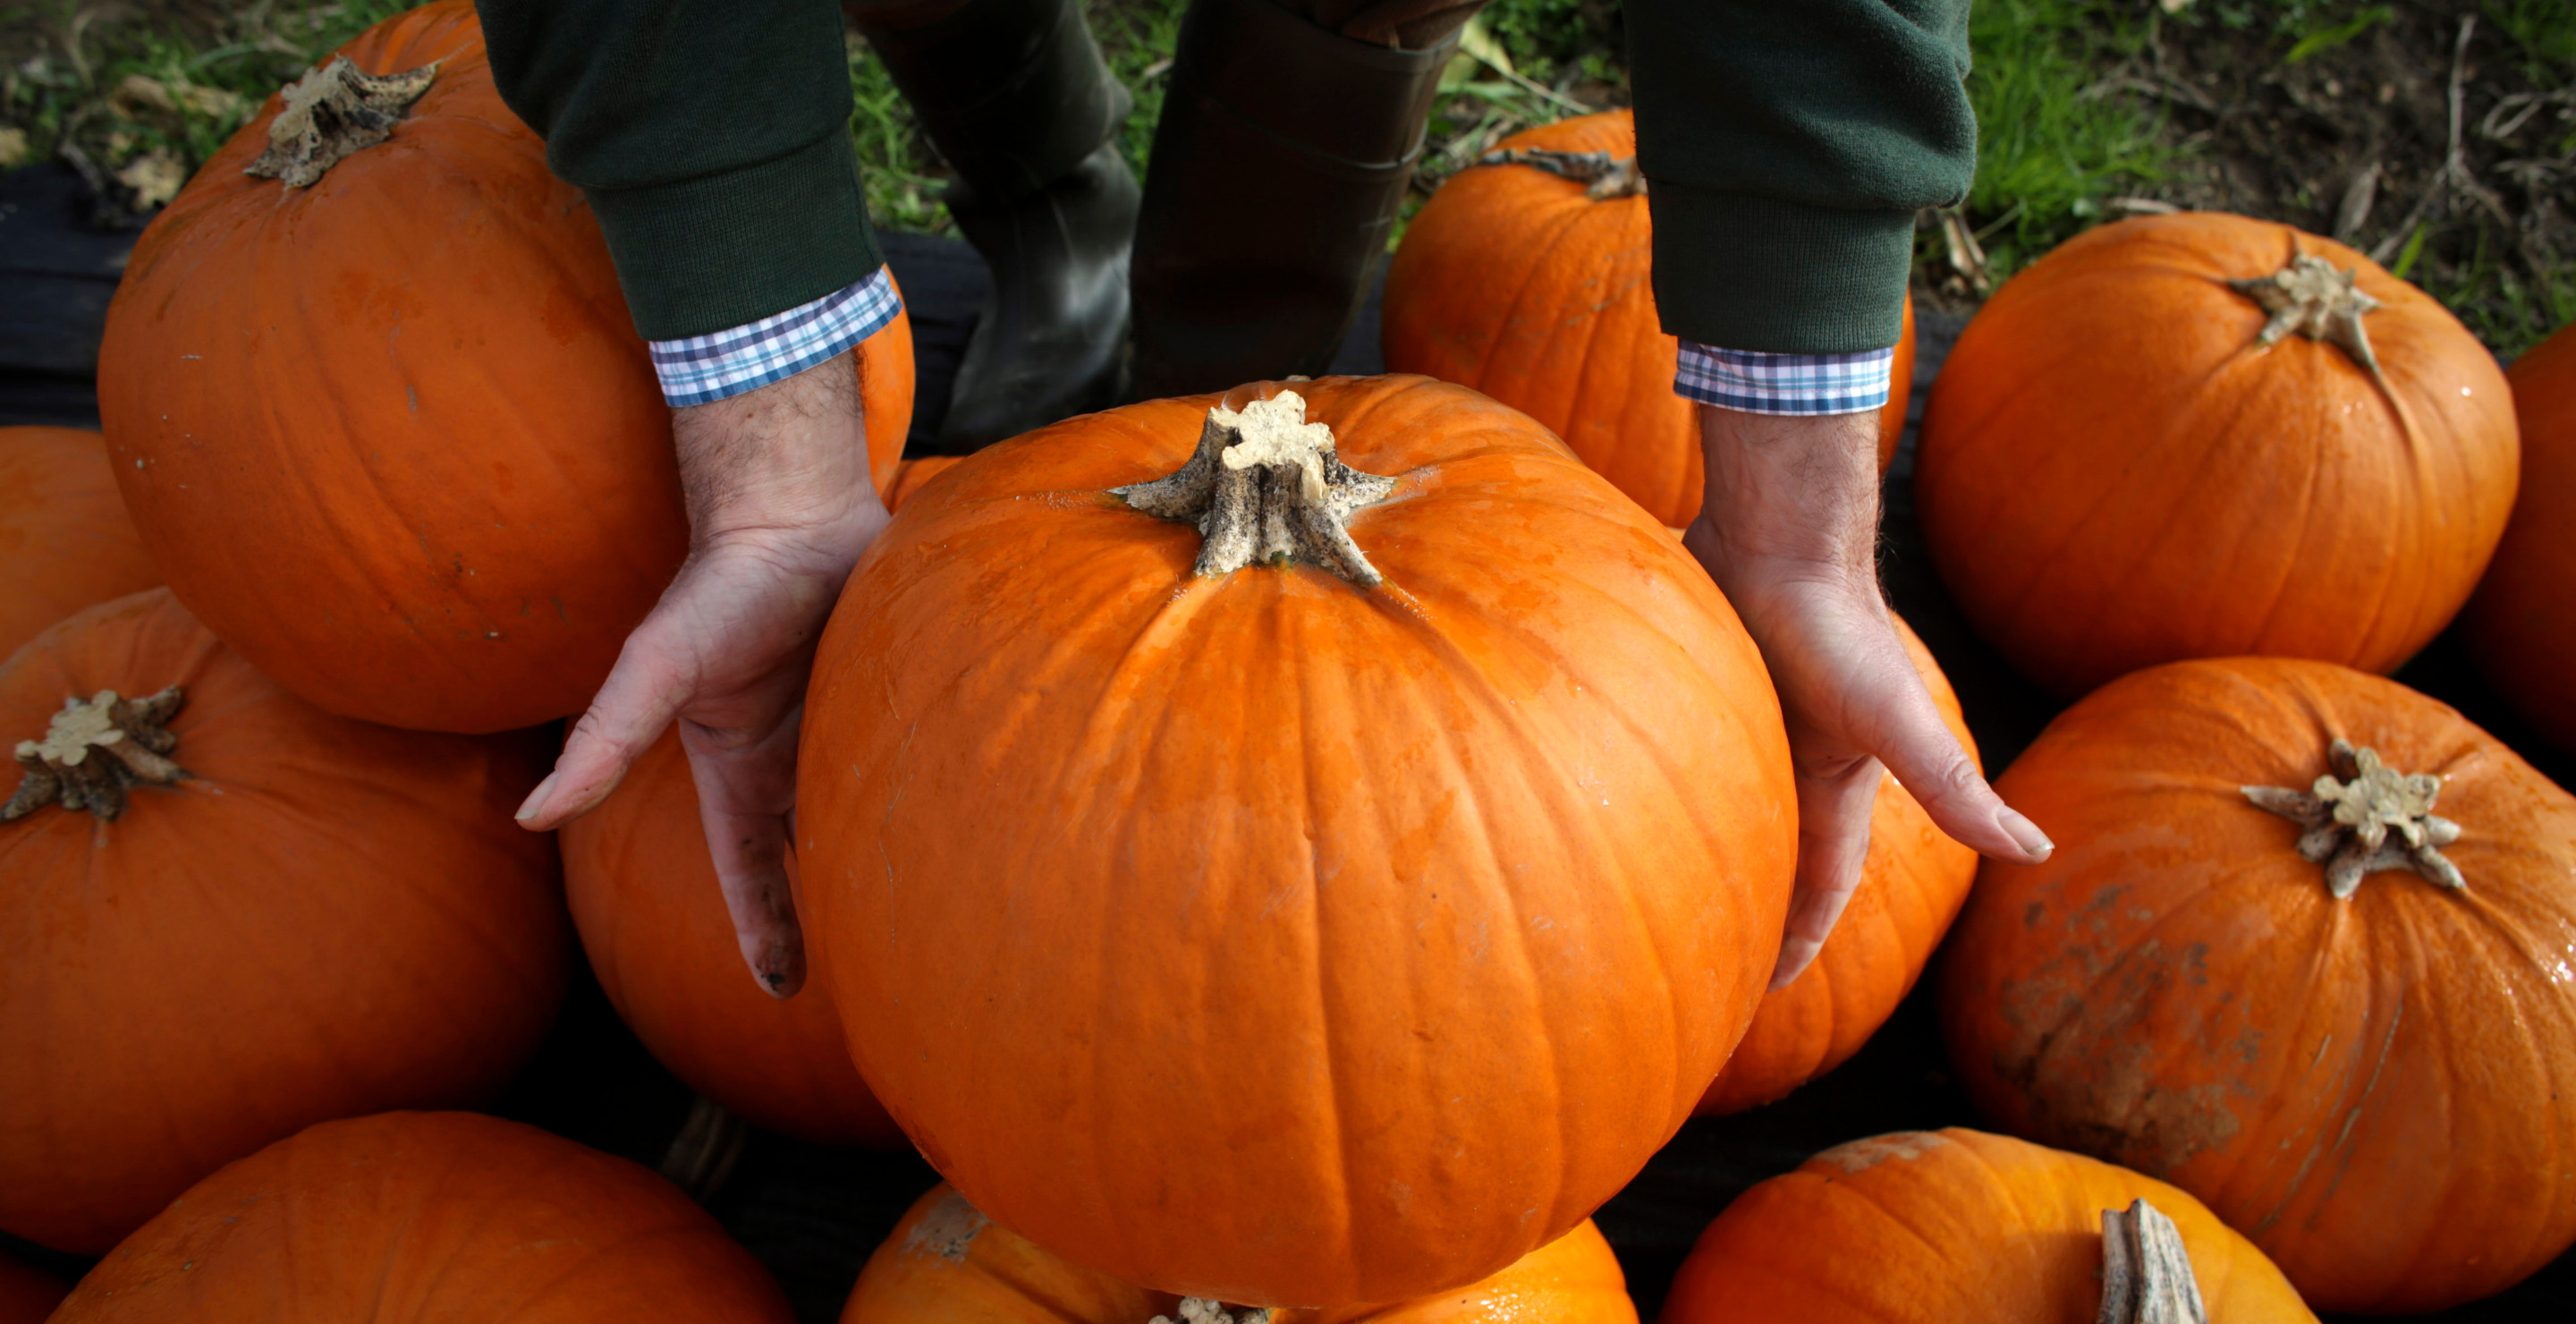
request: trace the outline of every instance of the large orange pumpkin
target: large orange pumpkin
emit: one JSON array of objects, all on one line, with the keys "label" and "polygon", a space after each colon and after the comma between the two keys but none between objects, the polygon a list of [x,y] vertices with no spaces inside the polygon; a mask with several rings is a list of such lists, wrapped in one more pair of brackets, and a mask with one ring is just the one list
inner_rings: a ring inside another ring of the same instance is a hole
[{"label": "large orange pumpkin", "polygon": [[2142,1199],[2176,1227],[2210,1320],[2236,1324],[2314,1324],[2315,1318],[2275,1265],[2188,1193],[2135,1172],[2002,1136],[1952,1129],[1882,1135],[1826,1150],[1793,1172],[1761,1183],[1733,1202],[1706,1230],[1675,1278],[1661,1317],[1663,1324],[1953,1324],[1965,1321],[2011,1321],[2015,1324],[2092,1324],[2105,1291],[2103,1213]]},{"label": "large orange pumpkin", "polygon": [[2509,372],[2522,442],[2520,484],[2511,521],[2464,620],[2480,671],[2525,720],[2561,749],[2576,750],[2576,647],[2576,326],[2569,326],[2518,359]]},{"label": "large orange pumpkin", "polygon": [[[1617,173],[1596,183],[1523,162],[1473,167],[1450,178],[1409,225],[1388,270],[1382,327],[1384,359],[1393,372],[1421,373],[1472,387],[1529,414],[1555,431],[1589,464],[1668,526],[1688,525],[1701,506],[1704,478],[1696,405],[1673,393],[1680,342],[1662,331],[1650,283],[1652,233],[1644,179],[1634,171],[1635,137],[1631,112],[1619,110],[1559,121],[1503,139],[1495,153],[1594,154]],[[1913,363],[1914,316],[1908,295],[1888,404],[1880,412],[1880,466],[1891,462],[1903,431]]]},{"label": "large orange pumpkin", "polygon": [[901,460],[892,484],[885,492],[884,502],[890,512],[900,508],[903,502],[934,478],[956,464],[963,456],[925,456]]},{"label": "large orange pumpkin", "polygon": [[[581,710],[681,560],[687,535],[665,406],[600,234],[579,191],[548,173],[543,144],[497,98],[471,3],[440,0],[372,27],[341,52],[370,75],[437,69],[386,141],[354,151],[306,187],[244,173],[269,145],[277,98],[220,150],[142,236],[111,309],[100,362],[100,407],[124,498],[175,592],[214,632],[291,690],[332,712],[405,727],[478,732],[522,727]],[[859,371],[879,486],[889,480],[910,416],[909,324],[901,318],[862,348]]]},{"label": "large orange pumpkin", "polygon": [[2509,392],[2491,356],[2445,308],[2350,248],[2282,225],[2215,213],[2184,213],[2105,225],[2064,244],[2007,283],[1968,326],[1944,366],[1923,423],[1915,492],[1936,567],[1975,626],[2025,674],[2070,697],[2138,668],[2183,658],[2250,654],[2314,657],[2381,673],[2396,668],[2442,629],[2476,586],[2512,506],[2517,448]]},{"label": "large orange pumpkin", "polygon": [[1410,376],[1260,385],[1217,397],[1152,402],[1067,421],[975,454],[914,496],[861,562],[823,639],[808,700],[797,803],[804,898],[862,1074],[922,1151],[978,1208],[1079,1263],[1164,1292],[1265,1306],[1401,1300],[1475,1281],[1568,1231],[1628,1180],[1690,1113],[1750,1019],[1776,952],[1794,858],[1793,789],[1774,693],[1736,616],[1675,538],[1522,415],[1465,389]]},{"label": "large orange pumpkin", "polygon": [[68,1291],[68,1286],[51,1275],[4,1254],[0,1254],[0,1324],[43,1324]]},{"label": "large orange pumpkin", "polygon": [[794,1318],[771,1276],[677,1189],[639,1166],[527,1126],[469,1113],[392,1113],[317,1125],[216,1171],[130,1237],[85,1277],[54,1317],[55,1324],[342,1324],[357,1320],[404,1320],[435,1324],[626,1324],[643,1319],[700,1324],[786,1324]]},{"label": "large orange pumpkin", "polygon": [[58,620],[88,606],[154,586],[161,579],[126,513],[99,434],[65,427],[0,427],[0,563],[9,566],[9,589],[0,599],[0,659]]},{"label": "large orange pumpkin", "polygon": [[[1848,1060],[1887,1020],[1915,983],[1966,898],[1977,869],[1976,853],[1942,834],[1916,799],[1891,777],[1882,782],[1874,805],[1862,881],[1811,967],[1786,988],[1766,993],[1744,1038],[1697,1108],[1701,1115],[1730,1113],[1773,1101]],[[1901,618],[1892,618],[1909,656],[1952,732],[1974,760],[1977,751],[1953,690],[1927,648]]]},{"label": "large orange pumpkin", "polygon": [[[921,1197],[869,1259],[841,1316],[841,1324],[1121,1324],[1207,1319],[1208,1306],[1225,1312],[1218,1324],[1255,1324],[1260,1315],[1141,1288],[1063,1260],[983,1215],[944,1183]],[[1460,1288],[1390,1306],[1366,1305],[1272,1312],[1262,1324],[1637,1324],[1620,1263],[1590,1220],[1489,1277]]]},{"label": "large orange pumpkin", "polygon": [[[101,1252],[209,1171],[318,1120],[403,1106],[474,1104],[503,1086],[548,1029],[563,986],[568,947],[551,841],[515,827],[510,812],[542,773],[549,747],[525,736],[479,738],[396,731],[332,716],[288,694],[207,633],[163,588],[92,607],[37,637],[0,668],[0,733],[65,743],[85,717],[63,710],[67,697],[125,696],[81,752],[73,787],[92,798],[88,777],[121,766],[147,780],[91,799],[118,814],[111,820],[19,791],[0,821],[0,1088],[0,1229],[65,1251]],[[162,787],[160,755],[186,775]],[[143,701],[175,685],[179,706]]]},{"label": "large orange pumpkin", "polygon": [[745,966],[705,843],[691,771],[675,730],[638,760],[609,800],[560,831],[567,897],[592,968],[621,1016],[660,1061],[694,1090],[753,1123],[817,1143],[901,1147],[904,1141],[851,1064],[839,1019],[826,992],[826,954],[812,951],[813,987],[784,1001],[762,992]]},{"label": "large orange pumpkin", "polygon": [[[1986,865],[1950,943],[1941,992],[1953,1060],[1981,1110],[2005,1129],[2121,1163],[2188,1189],[2264,1248],[2320,1309],[2407,1312],[2439,1309],[2509,1287],[2576,1241],[2576,1236],[2576,800],[2454,712],[2395,683],[2329,664],[2277,658],[2171,663],[2109,685],[2062,714],[1997,783],[2057,844],[2041,866]],[[2378,853],[2357,834],[2380,823]]]}]

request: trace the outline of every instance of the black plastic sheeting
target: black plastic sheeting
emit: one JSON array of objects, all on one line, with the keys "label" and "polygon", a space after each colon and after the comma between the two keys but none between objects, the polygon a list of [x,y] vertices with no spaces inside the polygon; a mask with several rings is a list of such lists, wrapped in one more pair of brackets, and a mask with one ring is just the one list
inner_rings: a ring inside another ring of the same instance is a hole
[{"label": "black plastic sheeting", "polygon": [[[1979,1124],[1948,1068],[1929,998],[1920,989],[1849,1064],[1778,1103],[1737,1116],[1690,1122],[1596,1218],[1625,1267],[1643,1317],[1654,1319],[1672,1275],[1705,1225],[1739,1193],[1837,1143],[1888,1131]],[[0,422],[96,423],[90,375],[107,298],[132,236],[81,232],[78,177],[43,167],[0,178]],[[824,1149],[753,1129],[729,1175],[705,1200],[707,1209],[776,1274],[806,1324],[834,1321],[864,1260],[937,1174],[916,1155]],[[649,1165],[659,1165],[692,1108],[691,1092],[656,1063],[620,1021],[583,965],[556,1026],[536,1058],[492,1110]],[[1911,505],[1912,424],[1963,320],[1927,312],[1921,317],[1909,433],[1887,480],[1883,569],[1890,599],[1943,662],[1990,770],[2006,766],[2060,707],[2009,669],[1967,626],[1934,574]],[[951,378],[989,281],[979,258],[955,239],[889,233],[881,239],[914,321],[919,399],[912,430],[916,453],[935,435]],[[2458,642],[2444,635],[2397,678],[2450,703],[2519,750],[2561,785],[2576,785],[2576,760],[2539,742],[2475,677]],[[2420,1320],[2478,1324],[2576,1321],[2576,1252],[2504,1296]],[[1333,368],[1335,372],[1379,371],[1376,290]],[[0,1247],[73,1278],[89,1263],[0,1236]]]}]

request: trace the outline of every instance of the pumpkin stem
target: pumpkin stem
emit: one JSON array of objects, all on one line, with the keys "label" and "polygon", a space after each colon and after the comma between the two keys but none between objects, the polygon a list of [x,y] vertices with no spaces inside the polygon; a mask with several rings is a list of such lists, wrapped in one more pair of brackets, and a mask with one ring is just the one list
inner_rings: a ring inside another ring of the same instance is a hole
[{"label": "pumpkin stem", "polygon": [[269,126],[269,146],[244,171],[254,177],[279,179],[289,188],[309,187],[337,162],[360,150],[387,140],[394,126],[427,91],[438,70],[437,62],[381,77],[363,72],[344,55],[282,88],[283,107]]},{"label": "pumpkin stem", "polygon": [[2140,1197],[2125,1210],[2103,1210],[2103,1291],[2095,1324],[2209,1324],[2190,1259],[2175,1223]]},{"label": "pumpkin stem", "polygon": [[1224,575],[1256,562],[1313,564],[1365,589],[1383,581],[1344,526],[1351,513],[1384,499],[1396,485],[1393,478],[1358,472],[1339,462],[1330,428],[1304,419],[1305,399],[1293,390],[1282,390],[1269,399],[1252,401],[1239,412],[1219,404],[1209,410],[1197,451],[1182,469],[1164,478],[1110,490],[1136,509],[1167,519],[1196,525],[1204,539],[1193,573],[1200,576]]},{"label": "pumpkin stem", "polygon": [[85,703],[74,696],[53,716],[44,739],[20,741],[14,751],[24,777],[14,796],[0,807],[0,822],[13,821],[57,801],[69,812],[86,808],[101,820],[115,820],[124,809],[127,789],[138,783],[168,785],[189,774],[165,756],[174,750],[178,739],[165,726],[184,701],[180,687],[174,685],[148,698],[128,701],[111,690],[102,690]]},{"label": "pumpkin stem", "polygon": [[2438,850],[2461,836],[2459,824],[2431,813],[2442,779],[2432,774],[2404,775],[2384,765],[2374,750],[2337,738],[2329,748],[2330,775],[2318,777],[2309,793],[2281,787],[2244,786],[2239,789],[2257,806],[2307,827],[2296,846],[2304,859],[2325,865],[2328,889],[2335,898],[2350,897],[2366,874],[2388,870],[2407,870],[2449,890],[2466,891],[2465,878]]},{"label": "pumpkin stem", "polygon": [[2364,327],[2363,318],[2382,304],[2357,287],[2357,270],[2337,270],[2329,262],[2306,253],[2294,252],[2287,267],[2268,276],[2227,282],[2232,289],[2253,299],[2271,318],[2254,343],[2266,349],[2293,332],[2314,340],[2323,340],[2340,347],[2385,390],[2386,383]]},{"label": "pumpkin stem", "polygon": [[1647,183],[1634,156],[1614,157],[1608,152],[1572,152],[1512,148],[1488,152],[1477,160],[1476,165],[1526,165],[1588,186],[1587,197],[1596,201],[1645,195]]},{"label": "pumpkin stem", "polygon": [[[1230,1309],[1216,1299],[1194,1298],[1181,1298],[1177,1308],[1178,1324],[1270,1324],[1274,1311],[1265,1307],[1238,1307]],[[1150,1324],[1177,1324],[1170,1316],[1156,1315]]]},{"label": "pumpkin stem", "polygon": [[741,1119],[721,1105],[697,1095],[681,1127],[670,1142],[658,1167],[659,1173],[702,1205],[729,1179],[747,1143],[747,1129]]}]

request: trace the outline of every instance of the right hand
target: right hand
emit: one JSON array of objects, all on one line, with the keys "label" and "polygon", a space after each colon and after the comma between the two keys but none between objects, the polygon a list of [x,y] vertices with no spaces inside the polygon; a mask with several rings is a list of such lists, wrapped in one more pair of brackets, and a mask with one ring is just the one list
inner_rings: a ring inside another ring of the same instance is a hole
[{"label": "right hand", "polygon": [[803,699],[818,637],[855,562],[889,518],[872,484],[857,379],[848,353],[802,373],[718,402],[674,409],[673,432],[691,527],[690,553],[659,602],[628,638],[608,679],[570,733],[553,771],[530,795],[516,816],[529,830],[549,831],[599,805],[675,718],[696,786],[705,837],[745,961],[763,990],[783,999],[800,989],[805,976],[802,936],[784,869]]}]

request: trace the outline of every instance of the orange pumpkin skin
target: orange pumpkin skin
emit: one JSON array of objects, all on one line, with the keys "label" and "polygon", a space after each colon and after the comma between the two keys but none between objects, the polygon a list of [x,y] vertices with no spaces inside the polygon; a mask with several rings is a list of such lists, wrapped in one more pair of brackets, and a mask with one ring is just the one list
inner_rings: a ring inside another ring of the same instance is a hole
[{"label": "orange pumpkin skin", "polygon": [[2564,328],[2517,360],[2508,373],[2521,433],[2521,475],[2513,516],[2464,619],[2479,671],[2528,723],[2559,748],[2576,751],[2576,693],[2567,682],[2576,671],[2576,538],[2569,535],[2576,527],[2576,327]]},{"label": "orange pumpkin skin", "polygon": [[[2416,1313],[2500,1292],[2576,1242],[2576,1024],[2576,801],[2450,709],[2392,682],[2329,664],[2279,658],[2171,663],[2109,685],[2062,714],[1998,782],[1998,790],[2050,834],[2057,852],[2042,866],[1985,865],[1945,957],[1942,1012],[1954,1063],[1983,1113],[2005,1129],[2130,1166],[2190,1190],[2264,1249],[2320,1310]],[[2373,873],[2340,902],[2293,847],[2301,827],[2249,804],[2240,786],[2309,787],[2337,736],[2376,750],[2390,768],[2445,777],[2434,811],[2465,830],[2444,852],[2468,881],[2456,894],[2406,872]]]},{"label": "orange pumpkin skin", "polygon": [[[1914,797],[1891,777],[1882,782],[1875,802],[1862,881],[1812,966],[1786,989],[1766,993],[1742,1042],[1697,1107],[1700,1115],[1728,1114],[1773,1101],[1845,1062],[1883,1025],[1914,985],[1965,900],[1977,871],[1977,854],[1941,833]],[[1891,615],[1900,637],[1945,721],[1973,760],[1976,748],[1949,683],[1929,651],[1904,621]]]},{"label": "orange pumpkin skin", "polygon": [[[1528,414],[1558,433],[1579,456],[1668,527],[1690,524],[1702,504],[1704,480],[1697,406],[1674,393],[1679,340],[1663,332],[1651,287],[1651,222],[1644,194],[1592,200],[1585,184],[1525,165],[1470,168],[1448,179],[1409,225],[1388,270],[1382,327],[1384,357],[1390,371],[1423,374],[1475,388]],[[1496,148],[1635,155],[1632,114],[1621,110],[1563,120],[1513,135]],[[1888,402],[1880,412],[1879,466],[1888,467],[1903,432],[1913,357],[1914,317],[1909,294]]]},{"label": "orange pumpkin skin", "polygon": [[0,1324],[42,1324],[66,1294],[69,1288],[54,1276],[0,1253]]},{"label": "orange pumpkin skin", "polygon": [[859,565],[822,642],[808,702],[798,799],[809,940],[829,948],[835,992],[862,1074],[918,1147],[979,1209],[1081,1264],[1174,1294],[1273,1306],[1408,1299],[1490,1274],[1578,1224],[1680,1126],[1744,1030],[1775,954],[1795,853],[1790,767],[1768,678],[1732,611],[1670,534],[1521,415],[1466,390],[1413,376],[1294,383],[1354,469],[1400,477],[1392,496],[1351,516],[1349,533],[1386,578],[1370,591],[1303,564],[1194,577],[1200,535],[1105,493],[1182,468],[1215,396],[1148,403],[1068,421],[977,453],[916,495]]},{"label": "orange pumpkin skin", "polygon": [[100,1253],[209,1171],[316,1121],[401,1106],[474,1104],[500,1090],[544,1035],[562,993],[568,952],[552,842],[514,826],[510,813],[542,773],[550,747],[526,736],[478,738],[395,731],[334,717],[289,695],[212,637],[162,588],[90,608],[37,637],[0,668],[0,729],[15,739],[41,735],[67,695],[148,695],[174,682],[186,688],[173,758],[193,776],[171,788],[137,787],[122,817],[107,823],[51,805],[0,828],[0,1080],[0,1229],[61,1250]]},{"label": "orange pumpkin skin", "polygon": [[[273,96],[142,235],[112,307],[101,355],[99,406],[124,499],[175,592],[212,630],[292,691],[334,713],[410,728],[476,732],[521,728],[582,710],[683,557],[687,535],[666,408],[600,234],[579,191],[548,173],[541,143],[497,98],[471,4],[442,0],[378,24],[342,50],[364,71],[387,74],[441,61],[437,79],[387,141],[347,156],[307,189],[246,175],[280,103]],[[861,380],[878,480],[890,480],[910,413],[909,327],[901,318],[862,348]]]},{"label": "orange pumpkin skin", "polygon": [[518,1123],[467,1113],[392,1113],[316,1125],[208,1176],[118,1247],[80,1282],[54,1319],[57,1324],[211,1324],[339,1324],[354,1320],[415,1320],[428,1324],[619,1324],[639,1320],[703,1321],[707,1324],[787,1324],[794,1316],[768,1273],[676,1188],[641,1167]]},{"label": "orange pumpkin skin", "polygon": [[[1157,1316],[1179,1320],[1179,1297],[1138,1287],[1064,1261],[981,1214],[944,1183],[922,1196],[870,1258],[841,1314],[841,1324],[1144,1324]],[[1589,1219],[1570,1232],[1491,1276],[1458,1289],[1391,1306],[1362,1305],[1278,1312],[1274,1324],[1637,1324],[1619,1261]]]},{"label": "orange pumpkin skin", "polygon": [[1734,1201],[1705,1231],[1673,1281],[1662,1324],[1934,1324],[1979,1320],[2035,1324],[2093,1324],[2102,1291],[2101,1213],[2143,1198],[2177,1224],[2211,1320],[2240,1324],[2314,1324],[2315,1318],[2277,1267],[2188,1193],[2125,1169],[2006,1137],[1957,1128],[1935,1132],[1902,1132],[1856,1141],[1819,1154],[1796,1171],[1762,1182]]},{"label": "orange pumpkin skin", "polygon": [[[2311,657],[2386,673],[2439,633],[2470,594],[2503,529],[2515,492],[2516,432],[2505,382],[2485,348],[2441,305],[2345,246],[2280,225],[2210,212],[2123,220],[2072,239],[2008,282],[1963,332],[1927,408],[1915,474],[1922,524],[1937,567],[1971,621],[2021,671],[2068,697],[2145,666],[2190,657],[2257,655]],[[2290,334],[2267,350],[2255,346],[2267,313],[2223,282],[2271,276],[2296,251],[2357,272],[2360,290],[2384,304],[2363,321],[2391,390],[2387,393],[2340,347]]]},{"label": "orange pumpkin skin", "polygon": [[964,457],[943,455],[903,459],[899,464],[891,487],[886,489],[885,504],[889,512],[897,510],[901,504],[928,482],[956,464]]},{"label": "orange pumpkin skin", "polygon": [[640,758],[607,801],[560,831],[567,898],[592,968],[621,1016],[660,1061],[696,1091],[752,1123],[819,1144],[898,1148],[906,1143],[850,1063],[840,1021],[825,991],[824,952],[810,952],[812,987],[792,999],[773,999],[759,989],[744,965],[704,839],[692,774],[675,730]]},{"label": "orange pumpkin skin", "polygon": [[0,427],[0,563],[12,568],[8,591],[0,596],[0,659],[47,627],[87,606],[155,586],[161,579],[125,511],[99,435],[85,430],[35,426]]}]

